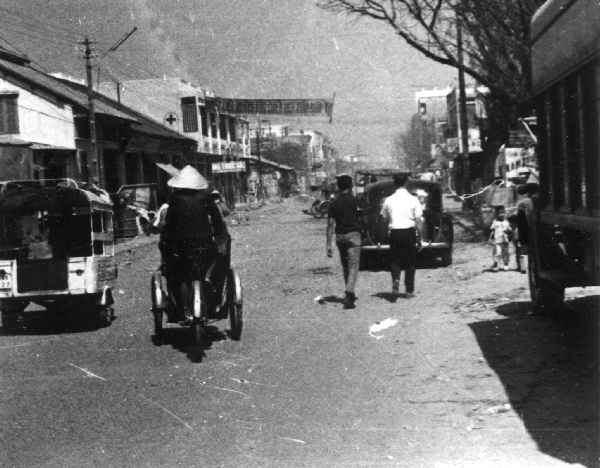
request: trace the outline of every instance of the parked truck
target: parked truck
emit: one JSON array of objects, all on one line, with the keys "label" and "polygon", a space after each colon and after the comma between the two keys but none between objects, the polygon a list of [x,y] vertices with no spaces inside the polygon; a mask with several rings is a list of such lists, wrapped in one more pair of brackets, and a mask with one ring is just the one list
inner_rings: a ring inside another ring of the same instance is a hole
[{"label": "parked truck", "polygon": [[600,193],[599,189],[600,77],[600,2],[585,0],[549,0],[541,6],[532,19],[532,81],[538,124],[539,192],[533,199],[532,209],[527,214],[529,265],[529,283],[533,307],[538,312],[547,314],[559,310],[564,300],[565,287],[600,285]]}]

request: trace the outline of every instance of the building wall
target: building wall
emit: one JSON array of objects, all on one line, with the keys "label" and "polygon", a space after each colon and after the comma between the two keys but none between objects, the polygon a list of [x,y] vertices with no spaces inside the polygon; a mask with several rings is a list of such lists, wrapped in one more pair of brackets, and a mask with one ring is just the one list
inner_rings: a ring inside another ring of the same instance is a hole
[{"label": "building wall", "polygon": [[71,106],[61,104],[51,97],[45,97],[41,94],[34,93],[11,83],[4,79],[0,78],[0,92],[14,92],[18,93],[17,103],[18,107],[19,133],[15,136],[23,140],[31,142],[71,149],[75,149],[75,135],[73,113]]},{"label": "building wall", "polygon": [[[119,84],[120,98],[122,103],[148,116],[166,127],[198,142],[198,148],[200,152],[227,155],[229,149],[233,156],[249,155],[249,142],[247,136],[247,131],[239,118],[223,113],[217,117],[217,112],[205,98],[211,96],[208,91],[178,78],[158,79],[128,80]],[[182,99],[188,99],[194,103],[194,97],[197,123],[196,130],[192,131],[184,127],[184,108],[182,104]],[[117,83],[102,83],[99,91],[115,100],[119,98],[117,94]],[[215,125],[217,118],[232,119],[236,122],[235,128],[228,133],[236,138],[228,138],[226,125]],[[204,107],[204,122],[198,107]],[[208,129],[208,135],[203,135],[203,127]]]}]

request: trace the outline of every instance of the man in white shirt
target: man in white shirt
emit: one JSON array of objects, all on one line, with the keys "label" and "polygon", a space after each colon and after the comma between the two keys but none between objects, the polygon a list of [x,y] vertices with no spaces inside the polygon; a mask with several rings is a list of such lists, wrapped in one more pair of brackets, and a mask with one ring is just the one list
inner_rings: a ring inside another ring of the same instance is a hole
[{"label": "man in white shirt", "polygon": [[406,298],[414,297],[414,283],[415,277],[418,229],[420,232],[422,219],[422,207],[418,199],[407,191],[405,187],[408,180],[408,174],[394,174],[394,183],[396,190],[392,195],[386,198],[383,204],[381,215],[388,223],[390,244],[390,262],[392,281],[392,293],[396,296],[399,292],[400,271],[405,270]]}]

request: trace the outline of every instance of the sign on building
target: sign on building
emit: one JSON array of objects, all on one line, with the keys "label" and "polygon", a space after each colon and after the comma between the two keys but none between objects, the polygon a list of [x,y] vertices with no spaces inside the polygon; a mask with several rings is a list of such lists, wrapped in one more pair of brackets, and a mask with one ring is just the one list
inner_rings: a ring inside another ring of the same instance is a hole
[{"label": "sign on building", "polygon": [[215,102],[220,111],[237,114],[248,115],[256,114],[305,115],[326,115],[331,119],[333,112],[334,100],[318,98],[314,99],[235,99],[215,97],[206,100]]},{"label": "sign on building", "polygon": [[212,173],[227,173],[244,172],[246,169],[246,165],[244,161],[232,161],[230,162],[216,162],[211,164]]}]

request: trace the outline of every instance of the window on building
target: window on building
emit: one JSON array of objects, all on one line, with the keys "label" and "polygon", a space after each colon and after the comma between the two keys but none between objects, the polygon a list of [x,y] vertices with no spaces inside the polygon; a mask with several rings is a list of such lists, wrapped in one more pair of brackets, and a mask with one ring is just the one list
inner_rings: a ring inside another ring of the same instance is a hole
[{"label": "window on building", "polygon": [[562,151],[564,134],[562,114],[564,110],[564,105],[562,85],[558,83],[550,92],[550,102],[551,108],[549,125],[550,131],[550,148],[549,158],[551,166],[551,173],[553,192],[552,191],[554,208],[558,209],[564,205],[565,198],[564,187],[565,182],[564,178],[565,172],[565,159]]},{"label": "window on building", "polygon": [[579,107],[579,75],[574,75],[567,80],[565,88],[565,119],[566,141],[565,143],[567,156],[566,160],[568,183],[568,198],[569,206],[572,210],[576,210],[582,207],[582,191],[580,162],[582,150],[582,140],[580,132],[581,125]]},{"label": "window on building", "polygon": [[233,117],[229,117],[230,120],[229,125],[231,141],[236,141],[236,119]]},{"label": "window on building", "polygon": [[201,127],[202,135],[204,136],[208,136],[208,117],[205,106],[199,106],[200,117],[201,121]]},{"label": "window on building", "polygon": [[0,134],[14,134],[19,133],[18,116],[17,101],[18,95],[14,93],[9,94],[0,94]]},{"label": "window on building", "polygon": [[220,132],[220,136],[222,140],[226,140],[227,138],[227,130],[226,128],[227,116],[221,115],[219,121]]},{"label": "window on building", "polygon": [[582,98],[582,116],[583,150],[585,160],[583,163],[584,174],[582,182],[585,185],[581,188],[585,195],[587,208],[595,211],[600,209],[600,184],[599,175],[600,169],[597,155],[599,150],[600,140],[597,128],[598,116],[597,102],[600,96],[598,94],[598,82],[600,75],[600,65],[593,62],[583,68],[581,78]]},{"label": "window on building", "polygon": [[217,129],[216,114],[211,112],[210,115],[210,135],[213,139],[217,137]]},{"label": "window on building", "polygon": [[181,104],[183,119],[183,131],[187,133],[198,132],[198,117],[196,109],[196,101],[195,97],[187,97],[181,99]]}]

